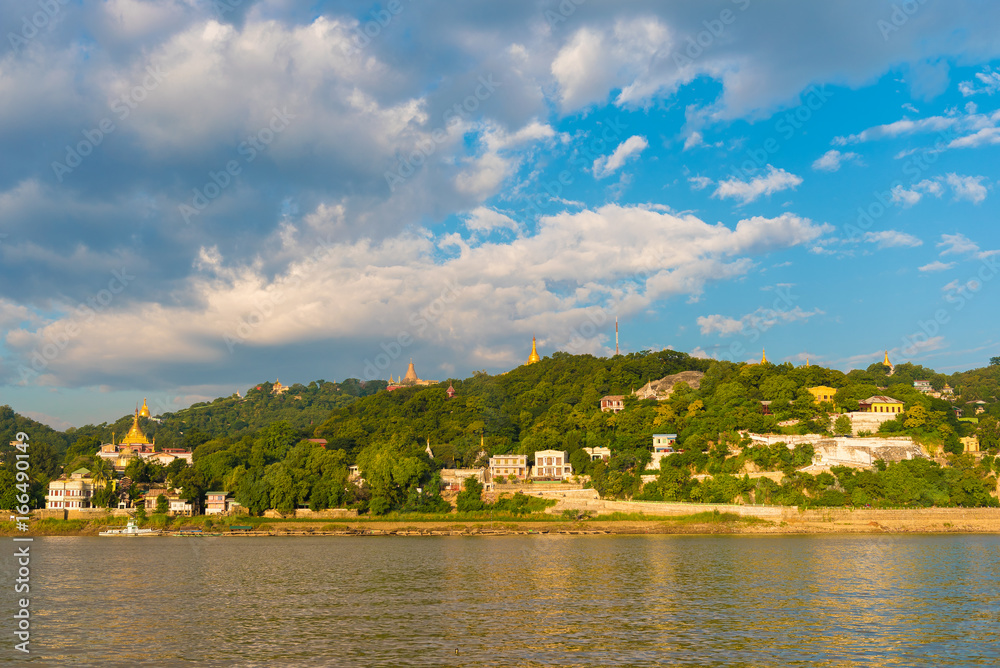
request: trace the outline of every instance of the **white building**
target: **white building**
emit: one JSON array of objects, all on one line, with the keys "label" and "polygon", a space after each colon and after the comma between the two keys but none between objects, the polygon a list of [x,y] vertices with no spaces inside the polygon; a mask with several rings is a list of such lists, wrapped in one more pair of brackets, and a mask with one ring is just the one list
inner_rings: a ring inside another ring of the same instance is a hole
[{"label": "white building", "polygon": [[674,445],[676,444],[677,434],[653,434],[653,450],[650,467],[656,469],[660,468],[661,460],[665,457],[675,453]]},{"label": "white building", "polygon": [[535,462],[532,474],[532,478],[543,479],[556,479],[565,480],[572,476],[572,467],[569,463],[565,451],[545,450],[535,452]]},{"label": "white building", "polygon": [[81,468],[68,475],[62,475],[58,479],[50,481],[46,498],[46,509],[91,508],[90,500],[94,492],[93,480],[88,469]]}]

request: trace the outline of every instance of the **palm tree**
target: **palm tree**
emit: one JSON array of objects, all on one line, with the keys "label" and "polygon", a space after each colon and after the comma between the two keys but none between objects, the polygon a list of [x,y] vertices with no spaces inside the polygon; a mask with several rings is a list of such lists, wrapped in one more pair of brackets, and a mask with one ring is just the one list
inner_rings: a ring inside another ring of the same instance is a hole
[{"label": "palm tree", "polygon": [[110,463],[105,459],[97,457],[95,460],[91,474],[93,481],[94,488],[103,488],[109,481],[113,479],[113,469]]}]

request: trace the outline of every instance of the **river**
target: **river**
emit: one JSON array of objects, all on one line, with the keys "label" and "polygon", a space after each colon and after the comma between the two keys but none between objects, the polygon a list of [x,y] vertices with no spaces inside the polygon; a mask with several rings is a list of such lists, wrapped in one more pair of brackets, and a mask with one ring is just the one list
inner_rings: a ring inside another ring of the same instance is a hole
[{"label": "river", "polygon": [[31,655],[13,651],[12,627],[14,559],[4,556],[4,663],[46,666],[784,666],[994,666],[1000,664],[1000,537],[992,535],[548,536],[487,537],[137,538],[39,537],[31,545]]}]

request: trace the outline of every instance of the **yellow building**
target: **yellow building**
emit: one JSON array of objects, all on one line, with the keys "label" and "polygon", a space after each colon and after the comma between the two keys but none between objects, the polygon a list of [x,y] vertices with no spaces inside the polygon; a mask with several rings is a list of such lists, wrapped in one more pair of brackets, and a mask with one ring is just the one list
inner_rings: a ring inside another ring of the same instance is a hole
[{"label": "yellow building", "polygon": [[862,412],[879,413],[899,413],[903,412],[904,402],[882,395],[875,395],[859,402],[859,407]]},{"label": "yellow building", "polygon": [[968,453],[975,453],[980,452],[980,444],[977,436],[973,435],[973,436],[959,438],[963,446],[963,452]]},{"label": "yellow building", "polygon": [[537,351],[535,336],[532,339],[532,349],[527,361],[526,364],[527,365],[533,364],[542,361]]},{"label": "yellow building", "polygon": [[807,388],[810,393],[814,396],[814,400],[816,403],[829,402],[833,402],[837,389],[827,386],[814,386],[816,387]]}]

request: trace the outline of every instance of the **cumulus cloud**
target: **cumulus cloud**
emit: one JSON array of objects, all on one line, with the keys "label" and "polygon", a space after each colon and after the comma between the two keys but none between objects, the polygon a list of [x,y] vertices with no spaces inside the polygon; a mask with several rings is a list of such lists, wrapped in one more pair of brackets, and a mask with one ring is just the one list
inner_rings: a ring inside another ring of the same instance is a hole
[{"label": "cumulus cloud", "polygon": [[629,157],[638,155],[649,146],[645,137],[636,135],[629,138],[617,146],[610,156],[602,156],[596,159],[593,164],[593,171],[595,178],[603,178],[610,175],[622,167]]},{"label": "cumulus cloud", "polygon": [[764,195],[768,195],[788,189],[793,189],[802,183],[802,178],[782,169],[777,169],[767,164],[767,173],[761,176],[755,177],[748,181],[742,181],[734,177],[728,180],[719,182],[712,196],[714,198],[732,198],[740,200],[740,204],[746,204],[755,200]]},{"label": "cumulus cloud", "polygon": [[838,171],[843,163],[849,161],[861,162],[859,154],[852,152],[841,153],[839,150],[831,149],[812,163],[812,168],[816,170],[833,172]]},{"label": "cumulus cloud", "polygon": [[[155,376],[168,366],[199,365],[208,369],[240,351],[264,350],[326,338],[368,341],[374,356],[383,337],[400,331],[452,349],[478,364],[501,365],[515,362],[522,354],[505,348],[511,332],[548,331],[552,346],[569,346],[575,328],[593,311],[635,312],[670,297],[699,295],[708,283],[743,276],[753,267],[753,256],[811,242],[832,228],[789,214],[773,218],[754,217],[740,221],[732,228],[645,207],[608,205],[598,209],[543,217],[536,232],[507,242],[483,242],[416,231],[379,241],[335,242],[299,250],[300,258],[272,278],[259,265],[229,265],[216,249],[204,249],[198,276],[189,280],[185,289],[191,296],[185,304],[131,303],[86,319],[72,313],[39,326],[17,327],[6,336],[5,346],[26,356],[74,324],[80,331],[45,371],[40,382],[80,386],[97,375],[112,384],[122,382],[121,373]],[[296,246],[298,230],[285,230],[285,245]],[[472,220],[497,221],[488,211],[470,214]],[[437,250],[444,245],[455,251],[442,260]]]},{"label": "cumulus cloud", "polygon": [[981,203],[987,196],[987,189],[982,183],[984,176],[961,176],[954,173],[950,173],[945,176],[945,182],[953,189],[955,200],[967,200],[977,204]]}]

